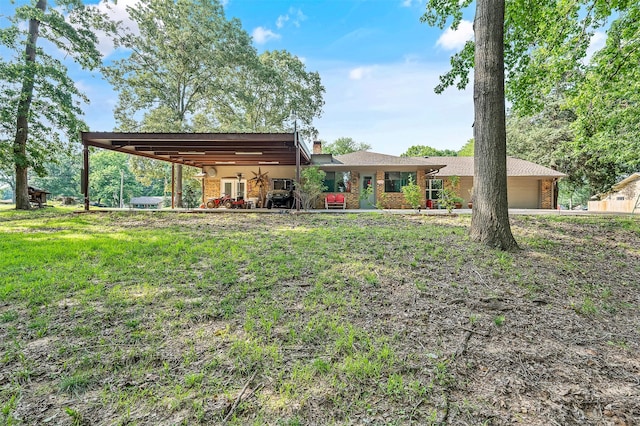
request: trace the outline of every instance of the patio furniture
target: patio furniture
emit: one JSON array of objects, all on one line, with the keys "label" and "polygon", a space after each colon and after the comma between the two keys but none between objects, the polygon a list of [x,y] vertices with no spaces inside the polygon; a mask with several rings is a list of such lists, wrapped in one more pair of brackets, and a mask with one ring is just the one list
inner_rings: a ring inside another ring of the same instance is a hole
[{"label": "patio furniture", "polygon": [[328,194],[325,198],[325,209],[336,208],[340,208],[344,210],[346,207],[346,202],[345,198],[343,194]]}]

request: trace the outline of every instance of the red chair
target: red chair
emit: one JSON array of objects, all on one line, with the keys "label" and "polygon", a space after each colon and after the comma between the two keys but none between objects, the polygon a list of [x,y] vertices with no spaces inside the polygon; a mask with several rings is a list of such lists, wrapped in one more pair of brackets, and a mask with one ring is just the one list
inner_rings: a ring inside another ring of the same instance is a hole
[{"label": "red chair", "polygon": [[342,209],[345,209],[346,205],[345,198],[343,194],[336,194],[335,199],[335,204],[339,207],[341,204]]},{"label": "red chair", "polygon": [[336,196],[333,194],[328,194],[325,198],[325,209],[331,208],[329,207],[334,204],[335,204],[336,200]]}]

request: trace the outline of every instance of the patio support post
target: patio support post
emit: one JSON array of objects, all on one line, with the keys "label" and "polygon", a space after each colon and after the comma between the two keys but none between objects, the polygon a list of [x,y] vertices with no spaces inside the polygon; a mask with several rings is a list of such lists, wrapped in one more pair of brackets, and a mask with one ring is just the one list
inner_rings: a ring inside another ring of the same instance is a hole
[{"label": "patio support post", "polygon": [[[300,175],[301,153],[300,142],[297,130],[294,130],[294,142],[296,149],[296,184],[298,187],[298,194],[300,189],[300,181],[301,177]],[[295,197],[296,209],[298,212],[300,209],[300,201],[299,197]]]},{"label": "patio support post", "polygon": [[89,212],[89,150],[88,146],[83,139],[83,146],[84,144],[83,153],[83,170],[82,174],[81,181],[82,190],[84,194],[84,210]]},{"label": "patio support post", "polygon": [[175,200],[174,196],[175,188],[175,163],[172,163],[171,185],[171,209],[175,209]]}]

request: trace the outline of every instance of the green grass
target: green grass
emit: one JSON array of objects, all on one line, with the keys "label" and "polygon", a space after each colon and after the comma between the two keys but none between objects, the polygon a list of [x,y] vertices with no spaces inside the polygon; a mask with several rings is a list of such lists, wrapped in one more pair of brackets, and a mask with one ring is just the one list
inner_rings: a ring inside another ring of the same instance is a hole
[{"label": "green grass", "polygon": [[[464,301],[543,297],[557,301],[559,312],[577,314],[591,321],[614,315],[637,315],[636,308],[620,296],[620,287],[605,282],[611,274],[592,262],[600,255],[638,270],[640,263],[635,245],[608,244],[610,252],[587,257],[582,248],[567,258],[567,244],[600,246],[608,240],[602,236],[581,237],[567,228],[583,227],[640,236],[639,220],[627,218],[588,219],[536,218],[513,226],[524,250],[519,253],[494,252],[467,239],[468,218],[379,215],[277,215],[239,214],[194,215],[159,212],[79,214],[53,207],[33,212],[0,211],[0,365],[7,385],[0,386],[0,421],[38,423],[60,411],[74,425],[99,420],[108,423],[220,424],[227,415],[230,424],[285,424],[386,422],[390,424],[436,424],[454,405],[443,407],[443,396],[455,402],[454,390],[466,388],[476,366],[454,365],[450,355],[459,340],[458,324],[509,334],[518,326],[518,314],[500,314]],[[460,417],[489,419],[484,398],[479,396],[459,405]],[[26,412],[21,407],[46,399],[48,394],[59,395],[55,404],[39,412]],[[629,349],[631,336],[623,342],[610,338],[601,343],[608,350]],[[620,271],[619,281],[637,292],[637,283]]]}]

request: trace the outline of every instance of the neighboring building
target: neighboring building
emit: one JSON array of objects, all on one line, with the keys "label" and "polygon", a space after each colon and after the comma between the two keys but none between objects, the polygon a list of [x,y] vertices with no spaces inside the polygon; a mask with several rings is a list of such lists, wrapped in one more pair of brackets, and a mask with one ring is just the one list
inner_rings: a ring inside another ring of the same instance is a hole
[{"label": "neighboring building", "polygon": [[631,213],[640,212],[640,173],[634,173],[613,186],[611,191],[600,196],[600,200],[588,201],[588,211],[619,212]]},{"label": "neighboring building", "polygon": [[[388,208],[408,208],[400,188],[408,183],[409,177],[421,187],[424,195],[421,206],[437,205],[441,189],[451,184],[451,177],[455,176],[459,177],[459,186],[457,192],[465,208],[472,199],[473,187],[474,157],[401,157],[362,151],[333,157],[325,154],[312,156],[312,162],[328,174],[325,183],[330,193],[345,192],[347,196],[347,208],[370,208],[378,204]],[[523,160],[507,157],[507,185],[509,208],[540,209],[552,209],[556,207],[557,191],[557,180],[565,175],[563,173]],[[370,200],[361,200],[360,193],[371,182],[375,189]],[[316,153],[318,148],[314,146]]]},{"label": "neighboring building", "polygon": [[157,196],[145,196],[143,197],[132,197],[130,203],[131,208],[144,209],[161,209],[163,205],[163,197]]}]

